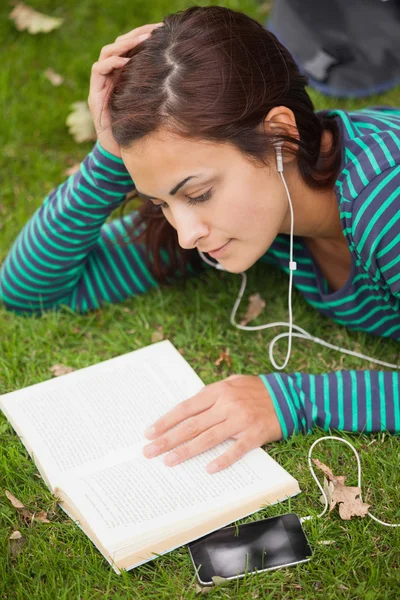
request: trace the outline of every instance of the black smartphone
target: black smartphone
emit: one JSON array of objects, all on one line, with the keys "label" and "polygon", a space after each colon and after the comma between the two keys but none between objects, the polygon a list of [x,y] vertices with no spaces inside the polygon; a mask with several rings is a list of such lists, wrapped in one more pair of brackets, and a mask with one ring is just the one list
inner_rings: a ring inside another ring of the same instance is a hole
[{"label": "black smartphone", "polygon": [[200,585],[213,585],[212,576],[219,576],[229,580],[243,577],[247,574],[252,574],[308,561],[312,555],[312,551],[298,516],[292,512],[281,516],[273,517],[237,526],[229,526],[202,537],[188,545],[189,552],[199,580]]}]

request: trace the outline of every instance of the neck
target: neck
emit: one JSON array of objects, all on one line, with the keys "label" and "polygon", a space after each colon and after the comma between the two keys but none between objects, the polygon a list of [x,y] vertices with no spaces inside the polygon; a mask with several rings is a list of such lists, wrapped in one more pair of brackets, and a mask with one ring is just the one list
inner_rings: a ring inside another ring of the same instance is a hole
[{"label": "neck", "polygon": [[[291,195],[294,217],[294,234],[303,237],[317,239],[335,239],[343,237],[337,200],[334,185],[327,189],[321,190],[311,188],[306,184],[301,176],[295,160],[292,160],[285,169],[284,174]],[[282,226],[282,233],[290,234],[290,210],[288,205],[286,216]],[[330,133],[328,140],[328,136],[324,136],[321,147],[329,147],[330,139]]]},{"label": "neck", "polygon": [[[284,174],[291,195],[294,217],[294,234],[297,236],[313,238],[335,238],[342,234],[339,211],[334,187],[324,190],[318,190],[311,188],[304,183],[299,173],[292,173]],[[290,234],[290,210],[288,205],[287,213],[282,226],[282,232]]]}]

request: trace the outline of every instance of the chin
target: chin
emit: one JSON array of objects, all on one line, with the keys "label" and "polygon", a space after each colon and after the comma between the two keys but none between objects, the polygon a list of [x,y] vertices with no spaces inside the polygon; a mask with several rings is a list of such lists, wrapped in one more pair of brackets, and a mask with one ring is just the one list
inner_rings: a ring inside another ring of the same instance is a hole
[{"label": "chin", "polygon": [[242,272],[247,271],[250,267],[254,265],[256,261],[247,260],[247,261],[243,260],[221,260],[219,261],[222,267],[227,271],[234,274],[239,274]]}]

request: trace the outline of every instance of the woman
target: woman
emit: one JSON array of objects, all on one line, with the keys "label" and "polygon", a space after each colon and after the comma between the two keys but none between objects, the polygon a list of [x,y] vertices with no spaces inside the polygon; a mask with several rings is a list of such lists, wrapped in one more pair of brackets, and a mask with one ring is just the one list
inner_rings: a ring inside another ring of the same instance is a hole
[{"label": "woman", "polygon": [[[94,309],[104,302],[117,302],[173,277],[200,270],[199,250],[213,256],[226,270],[239,274],[261,259],[288,271],[290,218],[288,201],[275,158],[282,151],[284,171],[294,210],[294,259],[298,265],[292,280],[309,303],[338,323],[385,337],[400,339],[400,214],[399,210],[400,156],[400,109],[367,109],[350,113],[339,110],[315,113],[302,76],[288,52],[260,24],[245,15],[222,7],[192,7],[155,25],[139,27],[104,48],[92,69],[89,102],[99,139],[77,173],[52,191],[16,240],[1,270],[1,295],[7,307],[20,311],[38,311],[65,304],[80,312]],[[224,454],[208,466],[210,473],[227,467],[251,449],[316,426],[352,431],[400,431],[399,373],[386,371],[343,371],[320,375],[272,373],[258,376],[237,375],[210,385],[157,421],[147,436],[153,440],[144,450],[147,457],[166,452],[166,464],[176,464],[231,437],[236,440]],[[145,200],[140,212],[106,224],[107,217],[133,188]]]}]

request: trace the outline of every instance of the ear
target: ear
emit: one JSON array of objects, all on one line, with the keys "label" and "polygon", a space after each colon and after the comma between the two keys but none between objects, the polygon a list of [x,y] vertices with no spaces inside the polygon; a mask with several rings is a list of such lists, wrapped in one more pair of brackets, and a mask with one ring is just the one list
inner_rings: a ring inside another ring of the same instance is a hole
[{"label": "ear", "polygon": [[[296,139],[300,139],[300,135],[298,131],[295,117],[292,110],[284,106],[278,106],[270,110],[264,120],[264,127],[271,135],[280,135],[278,134],[288,135]],[[284,158],[285,162],[289,162],[295,158],[298,148],[296,144],[291,144],[288,142],[284,142],[283,149]]]}]

